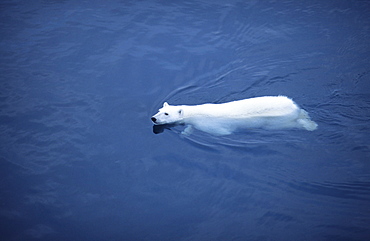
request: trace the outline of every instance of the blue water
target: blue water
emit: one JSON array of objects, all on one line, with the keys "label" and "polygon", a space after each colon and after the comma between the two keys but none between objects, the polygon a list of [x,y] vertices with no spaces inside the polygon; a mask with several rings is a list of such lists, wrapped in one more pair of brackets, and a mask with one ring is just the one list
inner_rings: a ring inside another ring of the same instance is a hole
[{"label": "blue water", "polygon": [[[211,0],[169,1],[71,1],[3,1],[0,6],[0,240],[304,240],[370,240],[370,1],[347,0],[329,1],[316,0],[308,1],[215,1]],[[255,130],[219,137],[198,131],[189,136],[180,135],[184,127],[178,125],[155,135],[150,118],[166,100],[171,104],[187,104],[216,103],[264,95],[285,95],[294,99],[320,127],[315,131],[291,130],[277,131]]]}]

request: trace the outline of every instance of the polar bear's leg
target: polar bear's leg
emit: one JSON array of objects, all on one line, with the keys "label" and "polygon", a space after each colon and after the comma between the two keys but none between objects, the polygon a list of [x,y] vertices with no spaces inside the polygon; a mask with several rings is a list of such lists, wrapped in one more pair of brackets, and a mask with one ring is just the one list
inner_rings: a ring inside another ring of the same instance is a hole
[{"label": "polar bear's leg", "polygon": [[318,126],[314,121],[307,119],[300,119],[296,121],[305,129],[309,131],[312,131],[318,128],[316,127]]},{"label": "polar bear's leg", "polygon": [[299,119],[297,119],[297,122],[305,129],[309,131],[312,131],[318,128],[316,127],[318,126],[315,122],[311,120],[308,114],[305,110],[301,109],[301,113],[300,114]]},{"label": "polar bear's leg", "polygon": [[232,134],[233,130],[221,124],[209,123],[205,123],[199,124],[199,123],[194,127],[200,130],[211,134],[220,136],[223,135],[228,135]]},{"label": "polar bear's leg", "polygon": [[220,128],[216,130],[212,130],[212,132],[209,132],[212,134],[221,136],[222,135],[228,135],[232,134],[232,131],[226,128]]},{"label": "polar bear's leg", "polygon": [[180,133],[183,135],[188,136],[192,134],[193,132],[193,126],[191,125],[190,125],[186,126],[186,128]]}]

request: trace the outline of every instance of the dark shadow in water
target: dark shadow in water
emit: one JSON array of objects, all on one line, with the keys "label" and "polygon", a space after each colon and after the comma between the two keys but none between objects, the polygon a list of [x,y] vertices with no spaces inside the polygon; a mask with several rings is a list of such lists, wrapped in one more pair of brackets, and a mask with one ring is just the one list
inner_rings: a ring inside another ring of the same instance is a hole
[{"label": "dark shadow in water", "polygon": [[163,125],[153,125],[153,132],[154,134],[158,134],[163,133],[165,129],[171,130],[171,128],[180,125],[178,124],[165,124]]}]

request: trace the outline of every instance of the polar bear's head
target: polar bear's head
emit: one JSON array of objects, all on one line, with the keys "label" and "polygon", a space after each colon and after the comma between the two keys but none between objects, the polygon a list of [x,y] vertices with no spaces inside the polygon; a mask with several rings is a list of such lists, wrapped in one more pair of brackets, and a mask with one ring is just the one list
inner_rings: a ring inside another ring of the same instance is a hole
[{"label": "polar bear's head", "polygon": [[181,107],[179,106],[170,106],[166,101],[163,105],[163,106],[159,111],[158,113],[151,117],[152,122],[157,125],[170,124],[177,123],[181,123],[183,119],[183,111]]}]

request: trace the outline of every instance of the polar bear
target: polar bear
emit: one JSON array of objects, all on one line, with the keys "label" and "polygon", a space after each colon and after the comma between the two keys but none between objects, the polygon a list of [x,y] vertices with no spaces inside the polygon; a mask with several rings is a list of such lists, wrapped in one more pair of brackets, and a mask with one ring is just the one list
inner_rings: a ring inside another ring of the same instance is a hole
[{"label": "polar bear", "polygon": [[286,96],[263,96],[218,104],[184,105],[172,106],[165,102],[157,114],[151,117],[152,122],[156,125],[173,124],[184,124],[188,127],[181,133],[186,134],[190,134],[193,127],[199,130],[215,135],[228,135],[239,129],[246,128],[262,128],[271,130],[297,128],[312,131],[316,129],[318,125],[312,121],[305,110],[299,108],[295,102]]}]

